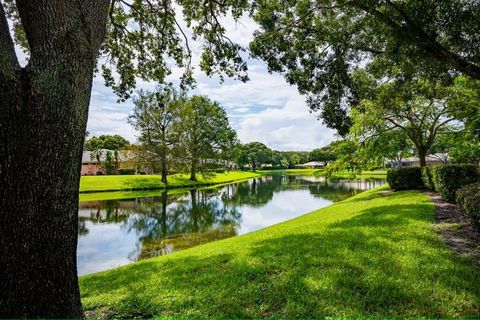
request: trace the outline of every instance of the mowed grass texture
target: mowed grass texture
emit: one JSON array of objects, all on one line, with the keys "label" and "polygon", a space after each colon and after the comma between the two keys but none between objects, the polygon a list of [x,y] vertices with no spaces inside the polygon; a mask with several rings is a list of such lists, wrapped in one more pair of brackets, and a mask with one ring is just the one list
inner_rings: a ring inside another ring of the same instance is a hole
[{"label": "mowed grass texture", "polygon": [[229,318],[266,317],[351,317],[362,316],[387,317],[480,317],[480,274],[471,260],[458,255],[446,247],[437,234],[432,231],[434,206],[427,196],[416,191],[392,192],[385,186],[358,195],[320,210],[262,230],[241,236],[211,243],[173,254],[136,263],[116,269],[80,278],[81,295],[84,309],[112,315],[127,316],[139,313],[162,317],[225,317]]},{"label": "mowed grass texture", "polygon": [[224,183],[253,178],[262,175],[254,172],[236,171],[221,173],[209,173],[204,175],[200,174],[197,177],[198,181],[193,181],[189,180],[189,175],[183,174],[177,174],[168,176],[168,184],[161,183],[161,175],[117,175],[95,176],[82,176],[80,183],[80,192],[118,191],[135,190],[161,189],[166,188],[181,188]]}]

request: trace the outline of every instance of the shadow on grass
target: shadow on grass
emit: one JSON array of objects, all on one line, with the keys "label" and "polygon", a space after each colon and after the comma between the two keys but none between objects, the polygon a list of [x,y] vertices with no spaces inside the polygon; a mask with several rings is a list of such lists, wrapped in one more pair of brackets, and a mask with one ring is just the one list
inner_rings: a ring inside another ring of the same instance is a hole
[{"label": "shadow on grass", "polygon": [[432,206],[426,202],[415,205],[386,205],[364,211],[349,219],[317,228],[313,227],[282,236],[248,238],[244,246],[239,245],[242,239],[216,254],[205,251],[195,251],[196,255],[205,252],[205,256],[184,255],[165,260],[154,259],[115,271],[90,277],[81,288],[88,309],[110,310],[117,314],[145,313],[160,316],[195,317],[315,317],[336,316],[443,317],[480,316],[480,275],[474,268],[472,262],[449,251],[429,228],[432,215]]}]

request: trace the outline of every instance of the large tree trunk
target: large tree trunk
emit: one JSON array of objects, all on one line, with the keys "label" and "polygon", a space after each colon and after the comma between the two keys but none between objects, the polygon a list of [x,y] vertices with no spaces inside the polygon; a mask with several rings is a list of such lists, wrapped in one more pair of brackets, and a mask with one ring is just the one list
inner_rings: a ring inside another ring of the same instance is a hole
[{"label": "large tree trunk", "polygon": [[4,64],[6,49],[13,50],[3,38],[6,34],[3,10],[0,8],[0,82],[0,282],[0,317],[83,317],[77,278],[76,255],[78,224],[78,194],[82,149],[85,133],[93,74],[99,48],[104,36],[109,1],[56,1],[52,0],[36,1],[18,0],[17,5],[30,47],[30,59],[26,68],[21,68],[11,53],[11,64]]}]

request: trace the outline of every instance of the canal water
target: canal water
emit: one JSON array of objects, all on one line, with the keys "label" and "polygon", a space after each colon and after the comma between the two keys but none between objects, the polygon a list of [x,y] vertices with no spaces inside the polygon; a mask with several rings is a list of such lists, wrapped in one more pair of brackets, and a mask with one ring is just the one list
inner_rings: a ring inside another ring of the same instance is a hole
[{"label": "canal water", "polygon": [[282,175],[272,175],[213,188],[178,191],[169,194],[160,190],[157,196],[153,197],[84,202],[79,202],[79,233],[77,259],[78,263],[78,274],[83,275],[101,271],[149,258],[167,254],[217,240],[236,236],[264,228],[318,209],[347,198],[365,190],[382,185],[385,180],[347,180],[329,181],[321,177]]}]

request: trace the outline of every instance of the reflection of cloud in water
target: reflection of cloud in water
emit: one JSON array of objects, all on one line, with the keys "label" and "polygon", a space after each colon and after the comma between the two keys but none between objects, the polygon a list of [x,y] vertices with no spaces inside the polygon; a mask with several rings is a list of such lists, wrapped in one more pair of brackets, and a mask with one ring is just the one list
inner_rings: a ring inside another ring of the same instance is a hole
[{"label": "reflection of cloud in water", "polygon": [[272,200],[260,208],[247,205],[239,207],[239,210],[242,214],[242,223],[239,230],[239,234],[243,234],[264,228],[265,227],[282,222],[331,204],[331,201],[319,198],[314,198],[308,190],[290,190],[274,194]]},{"label": "reflection of cloud in water", "polygon": [[136,247],[137,237],[133,234],[126,234],[120,231],[120,224],[95,224],[87,221],[86,226],[89,231],[88,236],[83,237],[79,237],[77,252],[78,275],[82,275],[92,273],[108,269],[127,264],[131,262],[128,258],[128,254]]},{"label": "reflection of cloud in water", "polygon": [[318,182],[322,182],[326,181],[326,178],[321,176],[320,177],[310,176],[302,176],[297,178],[300,180],[302,180],[308,182],[314,183]]}]

